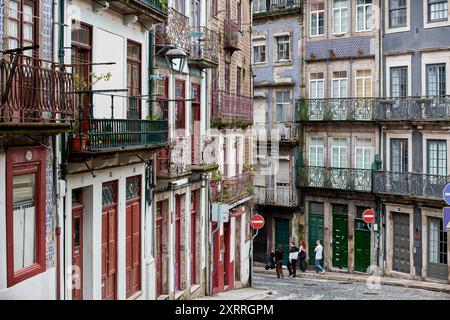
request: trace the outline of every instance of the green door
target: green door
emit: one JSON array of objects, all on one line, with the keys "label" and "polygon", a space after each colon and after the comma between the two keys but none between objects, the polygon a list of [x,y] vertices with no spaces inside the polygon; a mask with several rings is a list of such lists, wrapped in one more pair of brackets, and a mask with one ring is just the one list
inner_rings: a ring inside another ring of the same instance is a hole
[{"label": "green door", "polygon": [[333,236],[332,234],[333,242],[333,251],[332,264],[333,266],[341,269],[348,268],[348,221],[347,210],[348,210],[346,205],[338,205],[332,204],[333,222]]},{"label": "green door", "polygon": [[275,249],[281,244],[283,248],[283,264],[287,266],[289,254],[289,238],[290,240],[289,231],[289,220],[287,219],[282,219],[276,218],[275,221]]},{"label": "green door", "polygon": [[316,240],[320,240],[323,245],[324,237],[324,204],[317,202],[310,202],[309,205],[308,228],[308,234],[309,232],[308,241],[308,245],[309,261],[310,265],[314,265],[315,261],[314,249],[316,245]]},{"label": "green door", "polygon": [[355,229],[355,271],[364,272],[366,273],[370,271],[368,269],[370,265],[370,230],[367,225],[362,219],[362,215],[363,211],[367,209],[363,207],[357,207],[356,210],[357,215],[354,223]]}]

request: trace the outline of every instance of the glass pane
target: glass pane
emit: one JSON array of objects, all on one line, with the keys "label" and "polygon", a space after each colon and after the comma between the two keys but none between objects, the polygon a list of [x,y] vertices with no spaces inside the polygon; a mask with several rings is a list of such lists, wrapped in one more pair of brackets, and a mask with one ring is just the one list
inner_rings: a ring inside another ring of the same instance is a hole
[{"label": "glass pane", "polygon": [[36,178],[34,173],[19,175],[13,177],[13,240],[14,246],[13,250],[14,254],[14,272],[30,266],[35,263],[35,247],[36,201],[35,197],[36,185]]},{"label": "glass pane", "polygon": [[79,246],[80,244],[80,218],[76,218],[75,220],[74,218],[74,246]]}]

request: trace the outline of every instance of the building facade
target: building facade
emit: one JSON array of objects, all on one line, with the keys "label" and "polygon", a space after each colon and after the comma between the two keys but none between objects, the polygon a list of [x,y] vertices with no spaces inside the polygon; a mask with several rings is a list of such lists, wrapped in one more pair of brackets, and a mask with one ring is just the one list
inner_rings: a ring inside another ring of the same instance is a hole
[{"label": "building facade", "polygon": [[296,185],[296,163],[300,156],[298,144],[299,130],[295,110],[295,101],[299,99],[302,83],[301,71],[303,65],[301,51],[301,39],[302,1],[273,1],[253,0],[253,16],[252,49],[254,80],[254,142],[256,173],[254,181],[255,189],[255,202],[257,209],[265,218],[266,224],[259,232],[254,241],[254,260],[260,262],[265,262],[267,258],[266,254],[281,244],[284,248],[286,264],[290,239],[298,243],[299,225],[304,225],[299,209],[298,192]]}]

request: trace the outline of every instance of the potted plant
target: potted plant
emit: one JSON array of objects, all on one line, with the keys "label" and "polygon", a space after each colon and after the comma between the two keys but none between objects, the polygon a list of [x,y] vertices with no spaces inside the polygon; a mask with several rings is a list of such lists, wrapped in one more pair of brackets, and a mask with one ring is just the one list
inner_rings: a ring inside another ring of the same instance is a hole
[{"label": "potted plant", "polygon": [[330,49],[329,52],[329,59],[332,60],[335,58],[335,54],[333,49]]}]

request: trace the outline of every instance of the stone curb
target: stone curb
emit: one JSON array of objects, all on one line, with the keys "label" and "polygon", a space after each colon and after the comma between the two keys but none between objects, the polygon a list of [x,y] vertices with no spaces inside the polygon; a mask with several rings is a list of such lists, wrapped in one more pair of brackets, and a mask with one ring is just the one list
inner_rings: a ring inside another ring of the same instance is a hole
[{"label": "stone curb", "polygon": [[[411,283],[405,281],[411,281],[413,280],[408,280],[383,277],[380,277],[380,285],[385,285],[425,290],[450,294],[450,285],[442,285],[441,287],[437,287],[430,283]],[[343,274],[334,274],[327,272],[323,275],[318,276],[312,272],[307,272],[305,273],[298,273],[297,276],[299,278],[304,278],[325,279],[341,281],[367,282],[367,276],[357,276],[341,273]],[[275,275],[275,270],[266,270],[263,268],[258,268],[258,267],[253,269],[255,273],[267,274],[271,274]]]}]

